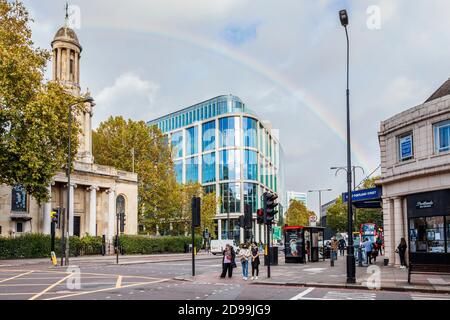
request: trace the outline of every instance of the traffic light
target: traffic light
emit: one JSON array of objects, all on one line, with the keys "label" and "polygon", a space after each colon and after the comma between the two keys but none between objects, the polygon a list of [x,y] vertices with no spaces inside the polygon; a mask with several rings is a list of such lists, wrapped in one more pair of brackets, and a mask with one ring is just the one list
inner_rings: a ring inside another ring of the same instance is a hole
[{"label": "traffic light", "polygon": [[257,212],[257,223],[260,224],[264,224],[264,213],[263,209],[258,209]]},{"label": "traffic light", "polygon": [[53,222],[59,224],[60,215],[61,209],[59,208],[54,209],[56,208],[54,208],[50,213],[51,222]]},{"label": "traffic light", "polygon": [[123,212],[121,213],[120,214],[120,232],[123,233],[124,233],[125,229],[125,213]]},{"label": "traffic light", "polygon": [[245,219],[243,215],[242,215],[240,216],[239,217],[239,222],[238,222],[240,227],[243,228],[245,227],[245,221],[244,221]]},{"label": "traffic light", "polygon": [[201,212],[201,202],[200,197],[193,197],[192,200],[192,223],[193,227],[199,227],[201,224],[201,218],[200,220]]},{"label": "traffic light", "polygon": [[279,212],[275,209],[279,205],[275,201],[278,197],[275,193],[265,192],[263,196],[264,198],[264,205],[265,215],[264,213],[265,220],[264,222],[270,226],[273,222],[275,215]]}]

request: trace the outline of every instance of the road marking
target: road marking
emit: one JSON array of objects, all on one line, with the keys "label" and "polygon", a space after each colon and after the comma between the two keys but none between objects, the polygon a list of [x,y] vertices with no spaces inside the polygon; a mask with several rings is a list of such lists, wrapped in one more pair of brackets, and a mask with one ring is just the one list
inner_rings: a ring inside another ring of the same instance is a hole
[{"label": "road marking", "polygon": [[[57,297],[53,297],[44,300],[53,300],[65,298],[70,297],[77,296],[85,294],[89,294],[107,291],[117,289],[114,287],[111,287],[107,288],[101,289],[85,292],[83,292],[65,295]],[[164,279],[163,279],[151,282],[144,282],[127,285],[122,286],[121,288],[125,288],[142,285],[146,285],[163,282],[171,280],[168,278]]]},{"label": "road marking", "polygon": [[376,300],[376,293],[370,293],[350,292],[332,291],[328,291],[324,297],[324,299],[339,300]]},{"label": "road marking", "polygon": [[450,296],[441,296],[423,295],[411,295],[411,299],[414,300],[450,300]]},{"label": "road marking", "polygon": [[118,276],[116,284],[116,288],[121,288],[122,280],[122,276]]},{"label": "road marking", "polygon": [[313,291],[315,288],[311,287],[313,288],[309,288],[305,290],[299,294],[291,298],[290,300],[299,300],[306,295]]},{"label": "road marking", "polygon": [[65,281],[73,275],[73,273],[70,273],[65,277],[51,285],[42,291],[38,294],[30,298],[29,300],[34,300],[38,298],[44,294],[48,291],[55,287],[64,281]]},{"label": "road marking", "polygon": [[1,283],[11,280],[15,279],[19,277],[21,277],[28,274],[35,272],[32,270],[33,271],[29,271],[15,276],[8,278],[5,279],[0,281],[0,283]]}]

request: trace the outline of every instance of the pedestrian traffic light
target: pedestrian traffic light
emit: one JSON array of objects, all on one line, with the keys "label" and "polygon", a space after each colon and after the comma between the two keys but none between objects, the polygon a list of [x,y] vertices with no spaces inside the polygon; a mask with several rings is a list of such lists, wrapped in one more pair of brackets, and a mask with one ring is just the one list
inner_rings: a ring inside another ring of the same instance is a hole
[{"label": "pedestrian traffic light", "polygon": [[258,209],[257,212],[257,223],[259,224],[263,224],[264,222],[264,213],[263,209]]},{"label": "pedestrian traffic light", "polygon": [[264,216],[265,220],[264,222],[269,225],[271,225],[272,224],[275,217],[275,216],[278,212],[275,208],[279,205],[275,201],[278,197],[275,193],[265,192],[263,196],[264,210]]}]

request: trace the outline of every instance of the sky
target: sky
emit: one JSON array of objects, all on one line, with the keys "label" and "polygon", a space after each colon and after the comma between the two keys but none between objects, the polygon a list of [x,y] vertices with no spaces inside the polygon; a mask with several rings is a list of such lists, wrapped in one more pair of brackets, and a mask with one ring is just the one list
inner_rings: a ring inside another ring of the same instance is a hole
[{"label": "sky", "polygon": [[[96,101],[93,120],[94,127],[111,116],[121,115],[127,118],[146,121],[222,94],[236,95],[263,120],[269,120],[278,132],[285,157],[286,189],[301,192],[320,189],[333,189],[322,194],[322,204],[346,191],[346,174],[341,171],[337,176],[329,167],[346,165],[346,37],[338,15],[339,10],[347,9],[350,21],[348,28],[350,43],[350,89],[352,164],[363,167],[365,174],[357,170],[356,179],[358,183],[380,165],[380,153],[377,133],[381,122],[400,112],[423,103],[450,75],[450,0],[195,0],[73,0],[68,3],[73,6],[71,20],[83,48],[80,66],[82,91],[89,90]],[[35,46],[48,49],[56,32],[64,23],[64,0],[24,0],[34,21],[31,25]],[[309,193],[308,208],[318,212],[318,193]],[[46,76],[50,78],[50,64]]]}]

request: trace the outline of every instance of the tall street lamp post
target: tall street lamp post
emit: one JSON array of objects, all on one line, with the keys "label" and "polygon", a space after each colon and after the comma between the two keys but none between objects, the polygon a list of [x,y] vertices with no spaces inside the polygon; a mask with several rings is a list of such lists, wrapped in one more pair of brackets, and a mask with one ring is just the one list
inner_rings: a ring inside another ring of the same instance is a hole
[{"label": "tall street lamp post", "polygon": [[347,122],[347,180],[348,202],[348,226],[347,230],[349,235],[348,239],[347,254],[347,283],[352,284],[356,283],[355,270],[355,262],[353,242],[352,232],[353,228],[352,209],[352,193],[351,152],[350,127],[350,107],[349,98],[350,94],[349,87],[349,39],[348,34],[347,27],[349,23],[348,15],[346,10],[340,10],[339,15],[341,24],[345,29],[346,36],[347,42],[347,79],[346,100]]},{"label": "tall street lamp post", "polygon": [[[72,163],[71,154],[71,146],[72,112],[72,108],[79,104],[90,103],[92,104],[94,100],[92,97],[88,96],[81,101],[73,105],[69,105],[68,114],[68,151],[67,176],[68,183],[67,196],[67,209],[63,221],[65,225],[63,227],[62,237],[61,241],[64,247],[64,264],[67,265],[69,264],[69,235],[70,225],[74,221],[70,221],[70,212],[71,190],[71,161]],[[63,265],[63,257],[61,260],[61,265]],[[65,231],[67,233],[65,236]]]},{"label": "tall street lamp post", "polygon": [[319,196],[319,202],[318,219],[320,223],[321,215],[321,193],[324,192],[328,191],[332,191],[332,189],[323,189],[319,190],[309,190],[308,193],[317,192],[318,192]]}]

